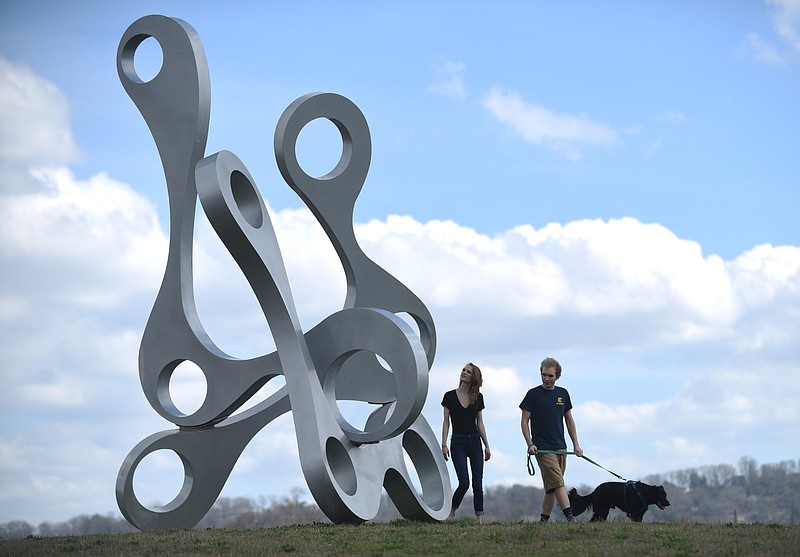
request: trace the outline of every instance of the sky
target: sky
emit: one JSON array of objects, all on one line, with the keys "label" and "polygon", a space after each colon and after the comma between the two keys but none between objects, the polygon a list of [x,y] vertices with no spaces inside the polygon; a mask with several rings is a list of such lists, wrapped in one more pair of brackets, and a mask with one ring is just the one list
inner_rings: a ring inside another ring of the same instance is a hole
[{"label": "sky", "polygon": [[[150,434],[175,427],[150,408],[137,377],[138,346],[165,269],[169,224],[165,182],[153,137],[117,77],[114,57],[127,26],[148,13],[180,17],[195,28],[203,42],[211,76],[211,118],[206,155],[227,148],[244,161],[262,193],[278,237],[303,330],[343,307],[346,285],[338,258],[310,212],[279,176],[272,136],[282,111],[298,97],[316,91],[336,92],[354,101],[369,122],[372,145],[371,169],[355,207],[354,226],[361,249],[423,299],[436,321],[438,344],[423,415],[438,435],[442,428],[442,393],[457,386],[460,367],[472,361],[483,370],[484,416],[492,453],[484,474],[484,485],[541,485],[527,474],[518,405],[527,390],[539,384],[538,363],[549,355],[563,363],[561,385],[570,391],[581,446],[589,458],[629,479],[718,463],[736,466],[744,455],[764,464],[800,459],[800,156],[800,4],[799,0],[674,2],[307,2],[132,2],[5,0],[0,12],[0,521],[59,522],[80,514],[118,514],[114,492],[119,467],[131,448]],[[218,347],[237,358],[271,351],[270,332],[246,282],[199,208],[195,240],[194,286],[200,321]],[[241,456],[221,496],[281,498],[298,489],[307,497],[291,415],[285,414],[258,434]],[[166,503],[179,491],[183,475],[176,455],[163,450],[144,460],[135,477],[136,495],[146,504]],[[342,142],[330,121],[316,120],[303,129],[297,149],[303,169],[321,176],[338,161]],[[180,367],[170,389],[180,408],[197,408],[206,390],[200,370]],[[615,478],[586,461],[570,460],[567,485],[595,485]],[[159,47],[146,41],[136,55],[137,70],[159,67]],[[281,385],[278,377],[255,400]]]}]

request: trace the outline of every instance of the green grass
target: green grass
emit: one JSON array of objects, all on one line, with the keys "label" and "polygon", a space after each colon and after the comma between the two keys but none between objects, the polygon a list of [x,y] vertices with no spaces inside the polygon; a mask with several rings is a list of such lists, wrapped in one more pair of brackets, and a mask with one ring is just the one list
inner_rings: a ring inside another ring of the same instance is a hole
[{"label": "green grass", "polygon": [[400,520],[388,523],[355,525],[314,524],[249,530],[186,530],[65,537],[32,537],[20,540],[0,541],[0,557],[64,555],[99,556],[135,555],[158,556],[238,555],[301,556],[359,556],[382,557],[409,555],[452,556],[588,556],[639,557],[644,555],[659,556],[800,556],[800,525],[770,524],[707,524],[682,522],[662,523],[589,523],[585,522],[540,524],[535,522],[514,523],[500,522],[479,526],[470,518],[448,523],[434,524]]}]

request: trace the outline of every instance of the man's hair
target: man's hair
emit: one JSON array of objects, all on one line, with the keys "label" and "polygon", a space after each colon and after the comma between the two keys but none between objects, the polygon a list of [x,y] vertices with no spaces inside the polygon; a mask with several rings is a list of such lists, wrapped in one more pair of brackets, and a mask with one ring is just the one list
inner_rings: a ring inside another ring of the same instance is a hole
[{"label": "man's hair", "polygon": [[555,368],[556,372],[556,377],[560,378],[562,371],[561,364],[555,359],[551,357],[546,357],[541,363],[540,368],[540,372],[542,372],[547,368]]}]

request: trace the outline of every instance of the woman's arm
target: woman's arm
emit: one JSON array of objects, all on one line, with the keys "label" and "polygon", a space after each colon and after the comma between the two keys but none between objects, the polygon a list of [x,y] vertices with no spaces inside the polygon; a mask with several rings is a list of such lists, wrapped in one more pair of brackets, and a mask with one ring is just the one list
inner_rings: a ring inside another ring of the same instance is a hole
[{"label": "woman's arm", "polygon": [[484,445],[485,461],[488,461],[491,457],[491,451],[489,445],[488,438],[483,420],[482,411],[479,411],[477,414],[476,425]]},{"label": "woman's arm", "polygon": [[442,428],[442,440],[441,445],[442,449],[442,453],[446,461],[449,459],[449,450],[447,444],[447,440],[449,431],[450,423],[450,412],[448,408],[444,406],[443,411],[444,416]]}]

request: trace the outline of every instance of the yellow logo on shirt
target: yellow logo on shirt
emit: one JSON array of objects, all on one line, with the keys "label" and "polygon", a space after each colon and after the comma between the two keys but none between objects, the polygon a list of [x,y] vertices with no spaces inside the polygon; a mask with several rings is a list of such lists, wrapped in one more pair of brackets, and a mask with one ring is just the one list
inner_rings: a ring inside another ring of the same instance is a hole
[{"label": "yellow logo on shirt", "polygon": [[560,397],[557,397],[556,405],[564,405],[563,398],[559,396]]}]

